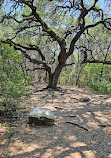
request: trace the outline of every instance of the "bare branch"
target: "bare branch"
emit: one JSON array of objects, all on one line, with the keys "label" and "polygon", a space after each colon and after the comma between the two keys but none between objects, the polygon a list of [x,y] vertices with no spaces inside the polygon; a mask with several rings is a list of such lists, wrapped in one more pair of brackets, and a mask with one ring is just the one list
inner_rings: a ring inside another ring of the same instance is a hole
[{"label": "bare branch", "polygon": [[81,7],[84,9],[86,9],[84,5],[84,4],[83,0],[81,0]]},{"label": "bare branch", "polygon": [[75,63],[74,61],[73,63],[63,65],[65,66],[63,67],[74,65]]},{"label": "bare branch", "polygon": [[[5,41],[2,41],[1,39],[1,43],[10,44],[10,46],[14,46],[14,49],[17,50],[21,51],[22,53],[25,57],[26,58],[32,63],[35,64],[39,65],[42,64],[45,70],[49,72],[50,74],[51,70],[50,66],[48,66],[45,60],[45,58],[42,53],[40,49],[37,47],[32,47],[34,46],[30,47],[26,47],[19,44],[14,43],[14,42],[9,39]],[[26,52],[26,50],[35,50],[39,52],[39,53],[42,58],[42,60],[41,61],[36,59],[32,59],[30,56],[30,54],[29,56]]]},{"label": "bare branch", "polygon": [[108,18],[104,20],[104,24],[103,25],[109,30],[111,30],[111,18]]},{"label": "bare branch", "polygon": [[111,61],[107,61],[97,60],[87,60],[87,63],[101,63],[109,65],[111,65]]},{"label": "bare branch", "polygon": [[111,18],[107,18],[103,20],[101,20],[93,24],[86,26],[85,29],[86,31],[89,27],[90,28],[94,27],[100,24],[103,24],[106,28],[110,30],[111,28],[110,29],[106,24],[107,22],[110,26],[111,27],[111,23],[107,21],[110,20],[111,20]]},{"label": "bare branch", "polygon": [[17,35],[21,32],[27,29],[33,28],[34,27],[38,27],[42,25],[33,25],[31,26],[26,26],[22,27],[17,31],[15,33],[14,37],[11,38],[12,41],[14,38],[16,38]]},{"label": "bare branch", "polygon": [[19,0],[19,4],[20,3],[27,5],[32,11],[31,15],[32,14],[36,19],[38,23],[39,22],[40,23],[42,27],[44,32],[45,32],[49,35],[56,41],[59,43],[60,47],[62,46],[63,42],[66,42],[58,36],[55,32],[51,30],[45,22],[44,22],[36,11],[36,7],[33,5],[34,4],[29,2],[31,1]]},{"label": "bare branch", "polygon": [[33,21],[35,20],[31,17],[29,17],[30,15],[28,17],[21,20],[20,21],[18,20],[13,16],[8,15],[4,15],[1,20],[0,23],[4,22],[5,19],[12,19],[18,23],[23,23],[25,21],[29,20],[33,20]]},{"label": "bare branch", "polygon": [[45,70],[45,68],[35,68],[33,69],[26,69],[26,71],[30,71],[41,70]]}]

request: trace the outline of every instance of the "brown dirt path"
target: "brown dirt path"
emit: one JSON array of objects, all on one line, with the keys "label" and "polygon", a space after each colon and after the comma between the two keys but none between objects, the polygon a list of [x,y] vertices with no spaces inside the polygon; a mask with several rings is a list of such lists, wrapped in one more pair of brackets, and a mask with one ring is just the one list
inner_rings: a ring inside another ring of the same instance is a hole
[{"label": "brown dirt path", "polygon": [[[4,123],[4,126],[0,128],[0,158],[111,158],[111,95],[106,95],[94,94],[84,89],[79,89],[75,87],[65,86],[62,91],[50,91],[46,90],[44,91],[40,91],[33,93],[28,101],[27,101],[25,109],[20,109],[19,112],[18,119],[15,121]],[[28,113],[32,107],[41,107],[48,108],[54,112],[55,118],[55,125],[48,127],[41,126],[31,127],[27,125]],[[86,95],[91,96],[91,101],[87,102],[81,102],[81,98]],[[10,137],[7,131],[10,130],[12,135]],[[35,89],[40,89],[43,87],[35,87]]]}]

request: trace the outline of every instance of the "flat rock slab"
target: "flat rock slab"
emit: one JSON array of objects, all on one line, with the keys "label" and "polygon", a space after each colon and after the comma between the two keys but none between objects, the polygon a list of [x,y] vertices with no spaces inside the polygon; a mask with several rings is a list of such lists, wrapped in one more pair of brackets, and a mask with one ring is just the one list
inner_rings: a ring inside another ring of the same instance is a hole
[{"label": "flat rock slab", "polygon": [[29,119],[28,123],[30,124],[41,125],[53,125],[54,123],[54,115],[51,110],[44,108],[37,107],[33,108],[29,114]]}]

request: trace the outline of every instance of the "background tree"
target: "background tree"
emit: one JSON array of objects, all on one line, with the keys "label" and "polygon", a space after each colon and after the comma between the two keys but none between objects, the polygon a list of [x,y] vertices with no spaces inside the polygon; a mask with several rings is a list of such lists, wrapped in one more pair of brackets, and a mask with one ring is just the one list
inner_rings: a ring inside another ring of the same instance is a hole
[{"label": "background tree", "polygon": [[[92,30],[93,29],[90,29],[89,34],[84,34],[84,38],[80,38],[78,43],[77,46],[77,51],[74,55],[76,60],[75,63],[75,65],[73,66],[67,67],[67,69],[63,69],[63,70],[60,76],[59,82],[62,84],[75,85],[75,84],[79,87],[87,86],[97,91],[107,93],[111,93],[111,87],[110,89],[111,79],[111,67],[110,65],[106,65],[103,63],[86,63],[82,64],[84,53],[85,49],[87,52],[87,60],[90,60],[97,59],[105,61],[105,60],[110,61],[111,59],[111,33],[110,31],[105,29],[100,25],[99,26]],[[91,32],[93,36],[90,36],[90,32]]]},{"label": "background tree", "polygon": [[[6,29],[8,23],[8,27],[11,29],[11,33],[8,32],[8,36],[4,36],[2,33],[1,40],[2,43],[7,43],[14,46],[15,49],[21,51],[24,57],[28,59],[31,62],[36,65],[40,65],[39,69],[40,68],[44,69],[48,73],[49,77],[49,82],[47,88],[56,88],[57,86],[58,79],[63,68],[64,67],[73,63],[67,63],[67,59],[72,55],[77,47],[78,40],[84,36],[84,33],[88,34],[91,28],[94,28],[101,24],[104,27],[109,30],[111,30],[111,19],[110,15],[106,15],[101,8],[97,5],[100,0],[95,0],[91,2],[81,0],[77,0],[67,1],[65,0],[57,2],[58,1],[54,1],[42,0],[44,1],[32,0],[29,1],[25,0],[11,0],[10,6],[10,10],[4,13],[0,21],[2,29]],[[85,57],[87,57],[88,49],[85,49],[82,63],[98,63],[111,64],[111,61],[104,60],[100,60],[96,58],[89,59]],[[87,21],[87,18],[90,18],[90,21]]]}]

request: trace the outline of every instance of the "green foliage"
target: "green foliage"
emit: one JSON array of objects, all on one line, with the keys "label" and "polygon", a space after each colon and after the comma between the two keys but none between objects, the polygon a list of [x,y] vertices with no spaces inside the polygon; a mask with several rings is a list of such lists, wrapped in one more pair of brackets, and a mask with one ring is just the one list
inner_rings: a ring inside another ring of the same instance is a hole
[{"label": "green foliage", "polygon": [[91,83],[89,85],[90,88],[98,92],[111,94],[111,82],[105,81],[100,81],[102,82],[98,81],[91,81]]},{"label": "green foliage", "polygon": [[72,73],[72,67],[68,67],[66,68],[62,71],[60,76],[59,79],[59,83],[63,85],[73,85],[72,79],[72,75],[74,78],[74,73]]},{"label": "green foliage", "polygon": [[[106,65],[95,63],[97,64],[88,64],[84,67],[83,72],[85,73],[81,76],[80,81],[81,83],[82,81],[82,85],[84,82],[84,86],[88,85],[90,89],[91,89],[98,92],[111,94],[111,67],[110,65]],[[87,83],[89,84],[86,84]]]},{"label": "green foliage", "polygon": [[[93,51],[93,58],[98,59],[105,60],[107,48],[104,47],[110,42],[109,33],[105,34],[106,29],[102,29],[101,25],[98,27],[92,27],[94,23],[99,22],[102,13],[98,2],[94,8],[94,1],[85,1],[84,6],[87,11],[91,11],[87,14],[84,12],[85,10],[81,8],[80,1],[78,0],[73,1],[74,7],[70,7],[71,3],[68,4],[68,2],[63,0],[51,0],[53,1],[45,0],[34,0],[32,6],[30,1],[19,1],[19,3],[10,0],[6,2],[4,1],[7,5],[3,5],[4,10],[0,11],[1,15],[7,14],[9,17],[0,24],[0,38],[3,40],[10,39],[17,44],[20,44],[25,47],[31,44],[40,47],[38,48],[42,51],[35,53],[35,51],[28,53],[34,57],[34,56],[40,60],[45,58],[47,60],[45,62],[51,67],[51,71],[56,70],[57,60],[57,56],[59,56],[59,52],[61,52],[60,57],[62,54],[63,61],[65,61],[70,53],[72,52],[66,53],[62,50],[72,50],[74,44],[74,49],[77,46],[84,46],[89,49]],[[25,76],[22,72],[19,67],[22,61],[20,55],[6,46],[5,50],[0,56],[1,66],[0,64],[1,81],[0,86],[3,97],[10,100],[12,98],[16,99],[24,95],[25,87],[23,86],[30,83],[30,78]],[[59,80],[61,84],[73,84],[73,78],[75,77],[80,80],[80,84],[86,85],[95,80],[99,80],[101,71],[103,64],[99,65],[91,65],[87,66],[83,69],[83,73],[79,78],[79,70],[75,71],[75,73],[72,72],[72,67],[69,67],[61,73],[60,80]],[[84,32],[84,34],[80,36],[78,33],[82,34],[82,30],[79,32],[80,27],[78,22],[82,22],[82,12],[84,16],[85,26],[89,25],[88,30]],[[66,42],[66,47],[64,44],[61,48],[60,40],[62,41],[64,38]],[[48,70],[46,64],[42,64],[44,69]],[[111,79],[102,74],[104,76],[106,81]],[[106,14],[103,19],[106,17],[111,17]],[[78,56],[78,62],[82,62],[81,61]],[[91,6],[94,10],[89,9]],[[36,8],[36,13],[34,12]],[[82,57],[82,55],[78,55]],[[108,75],[108,73],[104,73]],[[79,41],[76,43],[74,42]],[[109,39],[109,41],[106,40]]]},{"label": "green foliage", "polygon": [[[73,74],[72,69],[72,67],[70,66],[64,69],[61,74],[59,79],[59,83],[63,85],[73,85],[77,84],[75,85],[82,87],[88,86],[90,89],[98,92],[111,94],[111,66],[109,65],[105,65],[97,63],[93,64],[87,64],[82,70],[81,74],[78,74],[80,73],[76,70]],[[102,70],[102,74],[101,76],[101,72]]]},{"label": "green foliage", "polygon": [[90,80],[94,79],[92,80],[98,80],[99,79],[99,75],[101,70],[103,66],[104,65],[100,64],[94,63],[96,64],[87,64],[84,68],[84,70],[87,74],[87,78]]},{"label": "green foliage", "polygon": [[12,136],[12,132],[10,128],[11,127],[8,127],[8,131],[7,132],[9,137]]},{"label": "green foliage", "polygon": [[0,44],[0,96],[3,100],[3,105],[6,106],[10,106],[10,107],[14,105],[15,107],[16,101],[17,103],[20,98],[20,97],[24,95],[26,96],[27,94],[27,89],[26,87],[29,83],[30,85],[30,78],[28,76],[24,76],[24,75],[20,68],[20,64],[22,63],[22,59],[21,55],[17,52],[13,50],[14,49],[9,47],[11,46],[7,45]]},{"label": "green foliage", "polygon": [[68,84],[69,78],[69,74],[67,72],[63,71],[62,70],[59,81],[60,83],[60,84],[64,85]]}]

